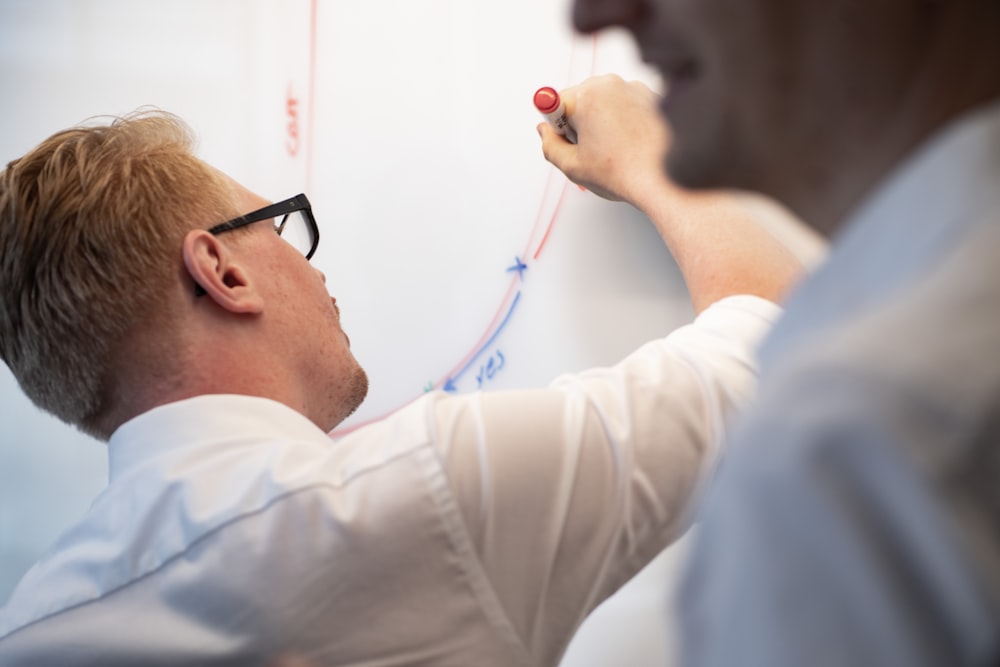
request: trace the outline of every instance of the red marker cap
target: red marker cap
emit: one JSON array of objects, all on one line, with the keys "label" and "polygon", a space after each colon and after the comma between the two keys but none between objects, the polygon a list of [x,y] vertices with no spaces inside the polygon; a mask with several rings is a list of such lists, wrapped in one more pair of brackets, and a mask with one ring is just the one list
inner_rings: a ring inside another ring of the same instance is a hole
[{"label": "red marker cap", "polygon": [[553,112],[560,106],[560,97],[556,90],[550,87],[541,87],[535,94],[533,100],[536,107],[541,113],[546,114]]}]

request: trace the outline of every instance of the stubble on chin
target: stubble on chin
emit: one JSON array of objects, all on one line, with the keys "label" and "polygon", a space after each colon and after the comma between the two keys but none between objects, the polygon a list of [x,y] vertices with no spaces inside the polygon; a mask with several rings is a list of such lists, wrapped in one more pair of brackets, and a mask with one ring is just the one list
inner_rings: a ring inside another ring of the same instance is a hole
[{"label": "stubble on chin", "polygon": [[354,371],[348,380],[348,391],[345,400],[345,405],[348,409],[343,418],[345,419],[356,411],[358,407],[362,404],[368,393],[369,383],[368,377],[366,373],[360,365],[355,365]]}]

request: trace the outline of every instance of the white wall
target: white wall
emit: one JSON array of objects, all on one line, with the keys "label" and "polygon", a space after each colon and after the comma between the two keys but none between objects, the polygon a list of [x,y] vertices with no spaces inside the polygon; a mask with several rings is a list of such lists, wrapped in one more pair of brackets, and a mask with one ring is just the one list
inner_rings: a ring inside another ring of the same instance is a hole
[{"label": "white wall", "polygon": [[[540,157],[531,94],[540,85],[566,86],[592,73],[614,71],[654,83],[621,34],[583,39],[570,34],[565,0],[394,0],[381,2],[244,0],[0,0],[0,161],[10,161],[53,132],[94,115],[122,113],[147,104],[183,115],[201,136],[200,155],[266,197],[277,200],[304,190],[310,195],[323,235],[315,263],[326,273],[356,355],[371,375],[371,396],[348,426],[378,417],[411,400],[427,387],[453,379],[459,392],[475,389],[481,368],[504,361],[485,388],[542,385],[559,373],[614,362],[638,344],[690,319],[687,297],[673,261],[646,220],[625,206],[604,202],[571,186]],[[30,564],[67,524],[80,516],[106,481],[105,447],[33,409],[4,366],[0,371],[0,602]],[[672,641],[664,607],[679,555],[673,548],[590,619],[564,661],[564,665],[667,664]],[[778,212],[765,208],[763,215],[805,253],[814,252],[813,241],[790,228]],[[527,266],[522,278],[507,270],[518,257]]]}]

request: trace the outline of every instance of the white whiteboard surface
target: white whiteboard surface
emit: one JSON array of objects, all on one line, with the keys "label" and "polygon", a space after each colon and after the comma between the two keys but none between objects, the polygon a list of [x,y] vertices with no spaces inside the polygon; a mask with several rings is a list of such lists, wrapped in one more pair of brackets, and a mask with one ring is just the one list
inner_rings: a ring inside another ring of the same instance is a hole
[{"label": "white whiteboard surface", "polygon": [[[691,312],[680,274],[648,221],[624,205],[607,203],[568,184],[541,156],[531,95],[541,85],[564,87],[595,73],[612,71],[656,85],[623,36],[577,37],[570,32],[566,0],[386,0],[375,2],[336,0],[0,0],[0,161],[14,159],[55,131],[96,115],[124,113],[148,104],[180,114],[199,134],[199,155],[268,199],[278,200],[304,190],[310,196],[323,238],[313,261],[326,275],[356,356],[370,374],[370,398],[345,425],[348,429],[397,409],[429,387],[451,386],[457,391],[542,385],[564,372],[613,363],[638,345],[690,320]],[[25,399],[5,366],[0,369],[0,602],[21,575],[66,526],[79,517],[107,479],[105,447],[38,411]],[[672,664],[673,642],[666,606],[680,554],[675,546],[590,617],[562,662],[568,667],[614,664]],[[818,244],[775,209],[757,202],[761,215],[805,257],[817,253]]]}]

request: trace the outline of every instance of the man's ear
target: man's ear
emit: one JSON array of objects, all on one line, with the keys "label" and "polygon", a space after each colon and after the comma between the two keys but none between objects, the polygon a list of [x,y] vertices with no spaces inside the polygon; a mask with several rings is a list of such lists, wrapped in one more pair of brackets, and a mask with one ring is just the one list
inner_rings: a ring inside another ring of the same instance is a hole
[{"label": "man's ear", "polygon": [[204,292],[206,297],[210,298],[221,307],[231,312],[253,314],[260,313],[263,309],[263,300],[256,290],[248,272],[217,238],[205,230],[190,230],[184,238],[183,249],[183,257],[186,268],[193,280]]}]

